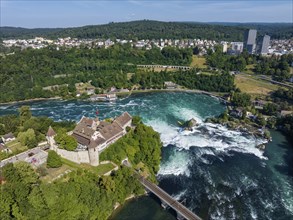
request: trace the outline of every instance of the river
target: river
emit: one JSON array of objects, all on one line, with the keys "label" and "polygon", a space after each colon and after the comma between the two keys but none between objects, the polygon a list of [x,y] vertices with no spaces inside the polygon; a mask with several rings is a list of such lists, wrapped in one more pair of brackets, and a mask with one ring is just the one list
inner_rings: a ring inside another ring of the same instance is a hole
[{"label": "river", "polygon": [[[100,119],[114,117],[126,111],[133,115],[140,115],[145,123],[151,126],[160,133],[164,147],[162,153],[162,160],[159,172],[157,176],[161,187],[204,219],[293,219],[293,177],[292,167],[293,151],[285,137],[278,132],[272,131],[273,141],[267,145],[265,152],[258,150],[255,146],[266,141],[244,133],[228,130],[227,128],[209,123],[204,123],[205,118],[221,114],[226,108],[215,98],[199,94],[179,92],[164,92],[160,93],[135,94],[128,98],[119,100],[114,103],[95,103],[83,101],[67,101],[53,100],[28,103],[31,107],[33,115],[46,115],[57,121],[66,119],[78,121],[82,115],[94,117],[98,110]],[[114,213],[111,219],[116,220],[128,219],[132,220],[139,219],[152,219],[156,220],[175,219],[173,211],[164,211],[154,197],[141,197],[128,202]],[[194,118],[199,122],[199,126],[191,132],[178,133],[177,122],[190,119]],[[0,115],[15,113],[21,104],[0,106]]]}]

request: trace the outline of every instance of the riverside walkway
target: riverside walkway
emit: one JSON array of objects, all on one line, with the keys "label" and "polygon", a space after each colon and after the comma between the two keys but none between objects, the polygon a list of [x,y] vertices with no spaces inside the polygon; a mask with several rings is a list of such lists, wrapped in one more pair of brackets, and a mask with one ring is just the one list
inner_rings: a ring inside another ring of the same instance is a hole
[{"label": "riverside walkway", "polygon": [[139,175],[138,178],[138,179],[143,186],[157,196],[161,201],[165,203],[177,212],[177,216],[179,214],[180,217],[183,217],[188,220],[201,220],[201,218],[192,212],[179,202],[173,198],[167,193],[159,187],[156,185],[152,183],[143,177]]}]

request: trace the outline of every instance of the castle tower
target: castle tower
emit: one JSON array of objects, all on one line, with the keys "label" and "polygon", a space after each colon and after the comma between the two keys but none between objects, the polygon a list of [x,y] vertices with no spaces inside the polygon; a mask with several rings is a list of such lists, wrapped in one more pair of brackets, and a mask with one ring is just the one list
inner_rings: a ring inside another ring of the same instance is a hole
[{"label": "castle tower", "polygon": [[54,138],[56,135],[56,133],[50,125],[47,133],[46,136],[46,138],[50,146],[50,149],[55,150],[55,149],[57,146],[55,141]]},{"label": "castle tower", "polygon": [[96,143],[96,141],[92,140],[91,141],[88,147],[89,160],[91,165],[94,166],[98,166],[99,164],[99,156],[98,147]]}]

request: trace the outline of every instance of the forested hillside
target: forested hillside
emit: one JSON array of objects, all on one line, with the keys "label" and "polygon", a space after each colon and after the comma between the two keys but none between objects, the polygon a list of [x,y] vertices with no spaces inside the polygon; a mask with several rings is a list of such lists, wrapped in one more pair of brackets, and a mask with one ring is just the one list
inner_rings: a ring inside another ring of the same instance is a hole
[{"label": "forested hillside", "polygon": [[221,22],[215,22],[209,24],[224,26],[236,27],[248,29],[255,29],[258,31],[258,35],[262,36],[266,34],[270,36],[271,36],[272,39],[289,39],[293,37],[293,24],[291,23],[239,23]]},{"label": "forested hillside", "polygon": [[[175,72],[148,72],[142,69],[137,69],[136,64],[188,65],[192,62],[192,50],[167,47],[161,50],[157,49],[147,50],[133,48],[129,45],[115,45],[109,49],[99,48],[95,49],[83,48],[60,48],[59,50],[49,47],[38,50],[29,49],[21,51],[12,55],[0,57],[0,64],[1,68],[0,79],[2,83],[0,89],[0,102],[5,102],[22,100],[34,98],[45,98],[57,96],[66,97],[75,97],[76,93],[75,83],[86,82],[91,81],[91,84],[97,88],[108,89],[113,86],[120,88],[130,88],[137,84],[141,89],[152,88],[159,89],[163,87],[165,81],[173,81],[178,83],[191,89],[202,89],[210,91],[222,91],[226,92],[233,89],[233,77],[229,76],[223,77],[218,77],[220,74],[207,76],[198,75],[196,69],[184,72],[179,71]],[[51,90],[43,87],[54,86]]]},{"label": "forested hillside", "polygon": [[155,39],[166,38],[170,39],[179,38],[179,39],[186,38],[190,38],[192,39],[197,38],[213,40],[218,40],[239,41],[243,40],[243,31],[249,28],[255,28],[259,30],[261,34],[270,34],[274,38],[289,38],[293,36],[293,27],[289,24],[242,24],[230,26],[221,24],[214,24],[182,22],[163,22],[157,21],[143,20],[141,21],[124,22],[116,23],[111,23],[103,25],[94,25],[72,28],[43,28],[31,29],[8,27],[0,27],[0,39],[15,38],[32,38],[38,36],[50,38],[66,37],[89,38],[109,38],[132,39]]}]

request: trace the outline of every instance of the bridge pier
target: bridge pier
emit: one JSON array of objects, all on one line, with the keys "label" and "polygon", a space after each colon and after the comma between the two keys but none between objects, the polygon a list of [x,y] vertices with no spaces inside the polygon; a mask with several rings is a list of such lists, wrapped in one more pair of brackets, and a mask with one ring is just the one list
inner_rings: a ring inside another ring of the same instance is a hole
[{"label": "bridge pier", "polygon": [[163,207],[165,209],[169,208],[168,204],[161,200],[161,207]]},{"label": "bridge pier", "polygon": [[180,220],[185,220],[185,219],[179,212],[175,212],[177,213],[177,219]]}]

